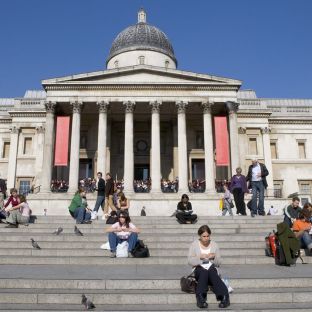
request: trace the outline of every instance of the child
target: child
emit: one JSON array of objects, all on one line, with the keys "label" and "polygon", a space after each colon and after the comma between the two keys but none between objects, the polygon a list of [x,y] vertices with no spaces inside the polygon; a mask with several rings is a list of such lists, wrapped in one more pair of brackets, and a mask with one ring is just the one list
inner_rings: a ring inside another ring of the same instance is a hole
[{"label": "child", "polygon": [[225,183],[223,187],[225,192],[224,191],[223,201],[223,205],[222,216],[225,216],[228,211],[229,213],[229,215],[233,216],[232,207],[231,207],[233,204],[231,199],[231,195],[229,190],[226,184]]}]

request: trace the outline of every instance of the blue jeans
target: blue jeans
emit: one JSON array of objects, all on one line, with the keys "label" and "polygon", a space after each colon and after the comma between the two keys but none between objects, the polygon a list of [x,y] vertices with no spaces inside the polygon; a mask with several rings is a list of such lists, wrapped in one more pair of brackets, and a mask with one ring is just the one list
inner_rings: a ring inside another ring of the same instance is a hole
[{"label": "blue jeans", "polygon": [[312,248],[312,237],[306,230],[301,237],[300,239],[301,247],[302,248],[307,248],[311,250]]},{"label": "blue jeans", "polygon": [[[252,188],[252,192],[251,213],[256,215],[258,210],[258,214],[261,215],[265,215],[264,206],[264,189],[263,181],[252,181],[251,184]],[[257,204],[257,199],[259,193],[259,198],[258,207]]]},{"label": "blue jeans", "polygon": [[97,196],[96,202],[93,210],[94,211],[98,212],[100,206],[102,206],[105,200],[105,196]]},{"label": "blue jeans", "polygon": [[76,221],[76,223],[82,223],[91,219],[91,215],[88,211],[87,213],[86,210],[84,207],[77,207],[74,212],[74,217]]},{"label": "blue jeans", "polygon": [[116,233],[112,232],[111,231],[108,235],[109,245],[110,243],[110,248],[112,252],[116,252],[116,249],[118,244],[124,242],[122,241],[127,241],[128,243],[128,252],[131,252],[134,248],[138,239],[138,234],[136,233],[131,233],[128,239],[122,239],[117,236]]}]

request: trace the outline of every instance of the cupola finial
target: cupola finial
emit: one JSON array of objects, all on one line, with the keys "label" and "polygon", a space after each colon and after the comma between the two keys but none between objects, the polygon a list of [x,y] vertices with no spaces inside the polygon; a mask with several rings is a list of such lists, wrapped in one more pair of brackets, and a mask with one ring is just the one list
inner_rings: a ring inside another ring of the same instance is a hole
[{"label": "cupola finial", "polygon": [[138,13],[138,23],[146,23],[146,13],[143,8],[141,8]]}]

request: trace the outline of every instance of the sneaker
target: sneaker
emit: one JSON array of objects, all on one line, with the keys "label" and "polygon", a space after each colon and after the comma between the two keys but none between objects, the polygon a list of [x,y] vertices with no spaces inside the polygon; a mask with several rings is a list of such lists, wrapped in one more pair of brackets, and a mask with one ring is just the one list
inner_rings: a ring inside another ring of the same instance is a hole
[{"label": "sneaker", "polygon": [[110,258],[115,258],[116,256],[116,252],[111,252]]},{"label": "sneaker", "polygon": [[97,212],[96,211],[92,211],[91,214],[91,220],[96,220],[97,218]]},{"label": "sneaker", "polygon": [[128,258],[134,258],[133,254],[130,252],[128,252]]},{"label": "sneaker", "polygon": [[7,224],[9,225],[5,226],[5,228],[18,228],[18,224]]},{"label": "sneaker", "polygon": [[83,221],[83,224],[92,224],[92,221],[90,220],[86,220],[88,221]]}]

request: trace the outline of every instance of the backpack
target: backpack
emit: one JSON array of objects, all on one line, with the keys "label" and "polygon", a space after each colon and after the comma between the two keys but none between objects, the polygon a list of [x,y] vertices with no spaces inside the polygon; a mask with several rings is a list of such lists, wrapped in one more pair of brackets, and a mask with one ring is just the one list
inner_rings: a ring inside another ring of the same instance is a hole
[{"label": "backpack", "polygon": [[271,231],[265,238],[266,247],[265,250],[265,255],[271,257],[275,257],[276,255],[276,237],[275,232],[274,230],[272,234]]},{"label": "backpack", "polygon": [[144,244],[142,240],[138,240],[132,252],[133,257],[136,258],[143,258],[148,257],[150,256],[148,247],[145,245]]},{"label": "backpack", "polygon": [[300,255],[300,250],[297,251],[293,254],[292,252],[291,257],[292,261],[289,263],[287,263],[284,251],[281,243],[277,235],[275,238],[276,251],[275,256],[275,264],[277,265],[284,266],[288,266],[295,265],[298,258],[299,256],[303,264],[304,263],[302,258]]}]

